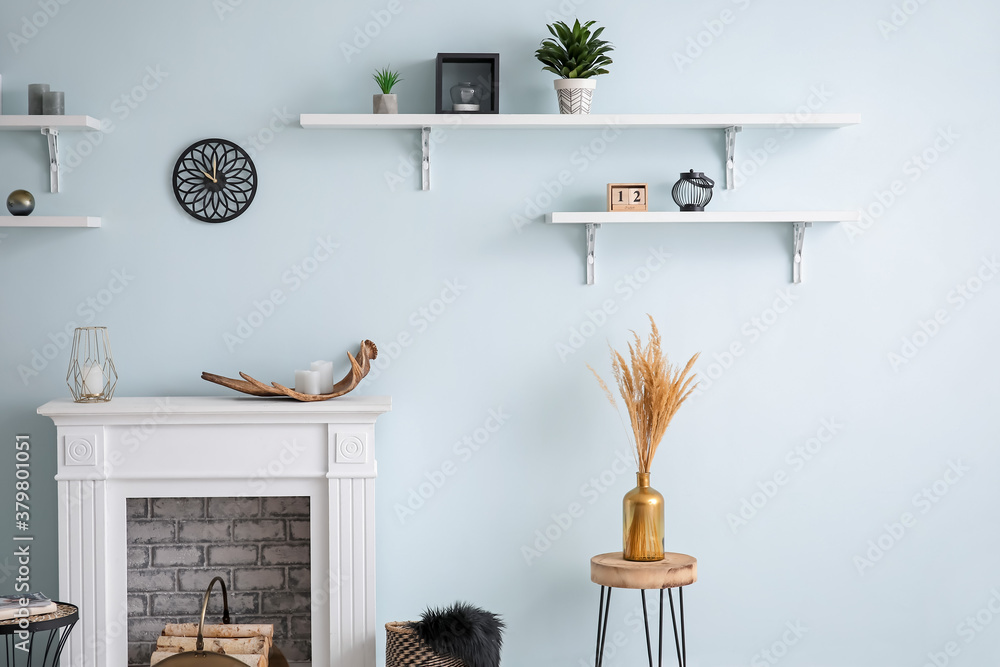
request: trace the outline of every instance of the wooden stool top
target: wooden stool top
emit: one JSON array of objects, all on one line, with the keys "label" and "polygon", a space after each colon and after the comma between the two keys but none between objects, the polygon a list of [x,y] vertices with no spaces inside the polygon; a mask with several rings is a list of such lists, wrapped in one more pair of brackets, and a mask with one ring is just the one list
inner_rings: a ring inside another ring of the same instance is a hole
[{"label": "wooden stool top", "polygon": [[662,560],[649,562],[637,562],[624,560],[622,551],[598,555],[591,559],[591,581],[600,585],[619,588],[652,590],[685,586],[697,581],[697,559],[689,555],[667,552]]}]

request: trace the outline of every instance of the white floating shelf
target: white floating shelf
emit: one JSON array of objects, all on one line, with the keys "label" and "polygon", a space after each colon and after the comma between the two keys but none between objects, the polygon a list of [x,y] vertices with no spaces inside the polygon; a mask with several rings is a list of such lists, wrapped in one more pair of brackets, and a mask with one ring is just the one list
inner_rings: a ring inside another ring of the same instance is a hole
[{"label": "white floating shelf", "polygon": [[425,127],[446,127],[450,129],[579,129],[611,127],[633,128],[722,129],[737,126],[748,128],[806,127],[819,128],[838,128],[861,123],[861,113],[831,113],[803,116],[792,113],[773,113],[769,114],[596,114],[586,115],[550,114],[300,114],[300,125],[307,129],[421,129]]},{"label": "white floating shelf", "polygon": [[40,115],[0,115],[0,130],[17,131],[38,131],[46,137],[49,157],[50,183],[50,191],[55,193],[60,191],[60,159],[58,143],[58,139],[60,131],[100,130],[100,121],[90,116]]},{"label": "white floating shelf", "polygon": [[300,125],[307,129],[392,129],[417,130],[421,131],[422,161],[421,177],[423,190],[430,190],[430,133],[434,128],[455,129],[628,129],[634,128],[667,129],[711,129],[724,131],[726,172],[726,189],[733,189],[735,185],[734,175],[736,134],[744,129],[805,128],[838,128],[861,123],[861,113],[827,113],[819,114],[771,113],[767,114],[598,114],[582,115],[560,114],[300,114]]},{"label": "white floating shelf", "polygon": [[40,216],[30,215],[28,216],[0,216],[0,228],[12,227],[31,228],[101,228],[101,218],[84,216]]},{"label": "white floating shelf", "polygon": [[664,211],[636,212],[555,212],[546,214],[544,222],[554,224],[626,224],[681,223],[743,223],[776,222],[790,223],[801,222],[834,222],[855,221],[860,219],[860,212],[855,210],[841,211],[700,211],[696,212]]},{"label": "white floating shelf", "polygon": [[793,260],[792,283],[797,284],[802,282],[802,256],[805,228],[812,226],[813,222],[845,222],[860,220],[860,210],[840,211],[759,211],[747,212],[733,211],[663,212],[554,212],[546,214],[545,222],[551,224],[585,224],[586,242],[586,276],[588,285],[595,284],[595,259],[596,231],[603,224],[649,224],[720,223],[758,223],[773,222],[791,224],[793,235]]},{"label": "white floating shelf", "polygon": [[100,121],[90,116],[76,115],[0,115],[0,130],[30,130],[39,131],[43,128],[56,128],[62,130],[100,130]]}]

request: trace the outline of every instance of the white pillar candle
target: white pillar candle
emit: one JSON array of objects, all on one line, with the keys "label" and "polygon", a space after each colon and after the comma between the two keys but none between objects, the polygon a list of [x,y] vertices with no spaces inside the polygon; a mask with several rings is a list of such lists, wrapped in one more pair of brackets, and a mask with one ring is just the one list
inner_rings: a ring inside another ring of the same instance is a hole
[{"label": "white pillar candle", "polygon": [[104,382],[103,370],[100,365],[96,363],[86,363],[83,370],[83,394],[87,396],[97,396],[103,394]]},{"label": "white pillar candle", "polygon": [[320,372],[311,370],[297,370],[295,373],[295,391],[304,394],[316,395],[321,393],[320,388]]},{"label": "white pillar candle", "polygon": [[320,394],[328,394],[333,392],[334,381],[333,372],[333,361],[316,361],[311,363],[311,370],[316,371],[320,373]]}]

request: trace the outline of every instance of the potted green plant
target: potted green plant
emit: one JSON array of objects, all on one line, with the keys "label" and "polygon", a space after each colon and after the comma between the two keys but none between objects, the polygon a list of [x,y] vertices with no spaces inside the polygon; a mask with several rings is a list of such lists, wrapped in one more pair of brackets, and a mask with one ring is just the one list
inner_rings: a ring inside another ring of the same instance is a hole
[{"label": "potted green plant", "polygon": [[593,91],[596,87],[596,81],[592,78],[609,72],[605,67],[613,62],[607,54],[615,48],[608,42],[599,38],[605,27],[590,31],[596,21],[589,21],[582,25],[577,19],[572,27],[561,21],[546,26],[553,37],[544,39],[535,53],[536,58],[544,65],[543,70],[552,72],[561,77],[554,82],[561,114],[589,114]]},{"label": "potted green plant", "polygon": [[378,94],[373,95],[373,113],[378,114],[398,114],[398,104],[397,95],[392,93],[392,88],[402,80],[399,73],[386,68],[374,71],[373,78],[382,92]]}]

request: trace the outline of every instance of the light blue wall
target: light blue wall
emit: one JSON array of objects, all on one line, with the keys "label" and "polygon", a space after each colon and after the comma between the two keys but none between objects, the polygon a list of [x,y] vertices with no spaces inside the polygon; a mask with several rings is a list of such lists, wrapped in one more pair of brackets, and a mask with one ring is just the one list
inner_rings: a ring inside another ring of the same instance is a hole
[{"label": "light blue wall", "polygon": [[[89,323],[88,308],[119,270],[132,278],[91,322],[109,326],[120,374],[119,395],[221,394],[198,378],[202,370],[291,381],[291,371],[318,357],[338,357],[366,336],[378,342],[388,365],[359,391],[393,395],[394,411],[379,421],[378,621],[415,618],[424,606],[466,599],[503,614],[508,624],[505,664],[583,666],[592,660],[597,591],[588,578],[589,556],[619,548],[620,500],[635,480],[612,472],[624,435],[585,365],[609,372],[606,340],[617,346],[652,313],[677,361],[701,350],[700,372],[719,378],[679,413],[654,464],[654,483],[667,497],[668,548],[699,556],[701,579],[688,594],[691,665],[769,665],[762,650],[782,651],[788,623],[808,629],[780,662],[789,665],[921,665],[955,641],[954,665],[982,665],[1000,652],[1000,620],[982,611],[977,632],[964,622],[1000,599],[996,431],[987,416],[996,406],[1000,280],[987,281],[1000,239],[990,198],[997,184],[997,5],[984,2],[616,2],[597,0],[487,3],[398,1],[398,13],[349,62],[341,48],[390,3],[48,0],[59,11],[16,53],[10,40],[46,1],[6,0],[0,6],[3,111],[24,113],[27,83],[47,81],[67,93],[67,111],[111,120],[111,133],[63,136],[64,149],[90,153],[65,178],[65,193],[49,195],[42,139],[29,133],[0,134],[0,192],[24,187],[37,194],[39,214],[102,215],[101,230],[0,230],[0,436],[4,444],[0,522],[0,589],[12,588],[12,442],[19,432],[33,437],[34,588],[57,590],[53,429],[34,409],[66,394],[67,348],[25,383],[17,372],[72,322]],[[723,182],[720,132],[630,131],[606,144],[598,131],[453,132],[435,149],[432,192],[421,192],[416,174],[391,191],[385,181],[418,146],[416,132],[309,132],[296,127],[299,112],[368,112],[374,67],[399,67],[402,112],[432,111],[433,59],[438,51],[500,51],[504,112],[555,112],[551,80],[531,57],[548,21],[577,10],[604,23],[617,48],[612,74],[599,79],[594,112],[788,112],[811,102],[822,112],[863,112],[863,125],[836,130],[743,131],[737,148],[746,183],[733,193],[718,191],[712,210],[865,208],[874,214],[870,226],[816,226],[806,235],[805,284],[790,287],[790,228],[771,224],[601,229],[596,287],[583,285],[582,229],[511,222],[533,202],[561,210],[598,209],[607,182],[649,181],[652,209],[670,209],[669,188],[679,171],[695,167]],[[245,144],[275,119],[273,140],[255,153],[261,186],[250,212],[224,226],[198,223],[178,209],[168,184],[178,151],[198,138],[223,136]],[[625,644],[608,664],[642,664],[646,647],[634,621],[637,595],[616,596],[609,642]],[[249,339],[230,352],[223,338],[275,288],[288,298]],[[282,277],[322,236],[340,247],[299,289]],[[449,460],[458,469],[412,516],[398,517],[411,494]],[[779,472],[788,480],[742,527],[727,519]],[[558,351],[607,299],[617,311],[570,355]],[[491,411],[503,411],[505,424],[471,457],[455,445],[484,425]],[[462,286],[459,297],[425,327],[420,316],[451,282]],[[652,247],[671,256],[637,291],[623,277],[642,273]],[[919,495],[960,463],[965,469],[933,504]],[[820,434],[829,440],[808,462],[792,452]],[[561,534],[535,559],[523,555],[546,530]],[[548,203],[545,188],[564,169],[573,182]],[[575,501],[584,511],[565,530],[549,528]],[[892,548],[869,568],[857,561],[878,541]],[[899,538],[881,536],[908,511],[914,519]],[[923,345],[895,369],[904,337]],[[946,322],[924,337],[920,325],[940,311]],[[736,341],[746,350],[723,371],[725,351]],[[970,301],[955,290],[965,282],[979,290]],[[773,320],[780,294],[793,304]],[[404,333],[413,343],[396,351],[391,342]]]}]

